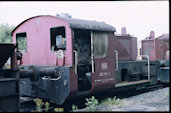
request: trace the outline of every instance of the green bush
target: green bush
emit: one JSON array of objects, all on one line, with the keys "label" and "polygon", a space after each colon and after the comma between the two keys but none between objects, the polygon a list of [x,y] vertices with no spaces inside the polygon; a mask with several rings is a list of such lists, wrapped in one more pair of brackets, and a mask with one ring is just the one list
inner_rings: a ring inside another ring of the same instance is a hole
[{"label": "green bush", "polygon": [[116,96],[112,97],[114,98],[109,98],[104,100],[102,103],[102,104],[107,105],[121,105],[122,101],[122,100],[116,98]]},{"label": "green bush", "polygon": [[36,104],[36,111],[38,112],[42,112],[42,106],[44,105],[44,101],[43,103],[42,100],[43,99],[35,98],[34,101]]},{"label": "green bush", "polygon": [[73,112],[78,111],[78,107],[74,105],[72,105],[72,110]]},{"label": "green bush", "polygon": [[86,99],[87,103],[85,103],[86,107],[86,109],[88,109],[90,111],[94,111],[95,110],[95,106],[99,103],[97,99],[96,100],[94,96],[92,96],[92,97],[88,99],[87,97]]},{"label": "green bush", "polygon": [[65,110],[62,108],[57,108],[59,107],[53,109],[55,110],[53,111],[58,112],[63,112]]}]

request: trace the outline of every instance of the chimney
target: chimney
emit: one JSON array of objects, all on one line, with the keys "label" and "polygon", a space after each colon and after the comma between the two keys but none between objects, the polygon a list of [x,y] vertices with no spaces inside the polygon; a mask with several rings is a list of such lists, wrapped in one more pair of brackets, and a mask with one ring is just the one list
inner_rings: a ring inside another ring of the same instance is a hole
[{"label": "chimney", "polygon": [[150,39],[155,39],[155,35],[154,31],[151,31],[150,34]]},{"label": "chimney", "polygon": [[122,36],[127,35],[126,30],[126,29],[127,28],[123,27],[122,26],[121,33]]}]

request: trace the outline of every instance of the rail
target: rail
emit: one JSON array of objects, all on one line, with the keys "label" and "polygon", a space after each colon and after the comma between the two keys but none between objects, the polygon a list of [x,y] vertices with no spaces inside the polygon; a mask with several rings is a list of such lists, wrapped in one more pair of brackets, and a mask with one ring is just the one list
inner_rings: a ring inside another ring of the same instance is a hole
[{"label": "rail", "polygon": [[115,71],[119,70],[118,69],[118,52],[119,51],[115,50],[116,56],[116,67]]},{"label": "rail", "polygon": [[78,55],[77,51],[74,50],[75,56],[75,73],[77,76],[77,65],[78,59]]},{"label": "rail", "polygon": [[91,56],[92,68],[92,73],[94,73],[94,59],[93,61],[94,57],[94,53],[93,55],[94,50],[93,45],[94,41],[93,43],[93,32],[91,30]]},{"label": "rail", "polygon": [[[140,55],[141,59],[143,58],[141,57],[146,57],[148,61],[148,80],[150,80],[150,63],[149,56],[147,55]],[[137,58],[136,58],[137,60],[139,59]],[[137,55],[137,57],[138,57],[138,56]]]},{"label": "rail", "polygon": [[42,77],[43,80],[52,80],[56,81],[60,79],[62,76],[60,76],[57,78],[46,78],[46,76]]}]

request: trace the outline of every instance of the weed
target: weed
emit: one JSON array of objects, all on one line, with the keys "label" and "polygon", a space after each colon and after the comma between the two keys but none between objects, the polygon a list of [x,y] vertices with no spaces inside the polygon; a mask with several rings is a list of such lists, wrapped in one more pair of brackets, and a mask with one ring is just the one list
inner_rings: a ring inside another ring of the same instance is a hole
[{"label": "weed", "polygon": [[92,96],[92,97],[88,99],[87,97],[86,99],[87,103],[85,103],[86,107],[89,111],[94,111],[95,110],[95,106],[99,103],[97,99],[96,100],[94,96]]},{"label": "weed", "polygon": [[151,95],[149,92],[147,95],[147,97],[148,99]]},{"label": "weed", "polygon": [[57,108],[59,107],[53,109],[55,110],[53,111],[58,112],[63,112],[65,110],[62,108]]},{"label": "weed", "polygon": [[35,97],[34,101],[36,104],[36,111],[38,112],[42,112],[42,107],[44,103],[43,101],[42,103],[42,99],[36,98]]},{"label": "weed", "polygon": [[122,103],[121,105],[122,101],[121,99],[116,99],[116,96],[112,97],[114,98],[109,98],[103,101],[102,104],[107,105],[120,105],[121,107]]},{"label": "weed", "polygon": [[78,107],[74,105],[72,105],[72,110],[73,112],[78,111]]},{"label": "weed", "polygon": [[49,106],[50,105],[49,102],[47,102],[43,105],[45,106],[45,111],[48,112]]}]

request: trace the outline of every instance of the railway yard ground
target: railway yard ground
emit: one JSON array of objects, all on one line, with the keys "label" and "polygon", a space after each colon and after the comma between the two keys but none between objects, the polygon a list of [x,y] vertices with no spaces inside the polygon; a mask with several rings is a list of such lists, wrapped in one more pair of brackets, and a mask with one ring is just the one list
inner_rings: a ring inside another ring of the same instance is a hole
[{"label": "railway yard ground", "polygon": [[[94,95],[95,99],[97,99],[99,103],[98,104],[93,107],[95,107],[94,111],[96,112],[100,112],[100,111],[104,112],[127,111],[129,112],[134,111],[147,111],[164,112],[162,111],[169,112],[170,110],[170,86],[166,86],[168,87],[160,87],[148,89],[138,89],[140,90],[126,92],[122,91],[111,93],[106,93]],[[85,103],[86,103],[85,99],[87,98],[91,98],[91,96],[87,96],[87,97],[80,98],[72,100],[69,101],[68,104],[63,105],[65,106],[59,106],[53,105],[51,104],[52,109],[50,112],[54,112],[53,109],[56,107],[65,109],[64,110],[64,112],[73,112],[72,106],[74,105],[78,107],[77,108],[76,111],[81,112],[88,112],[91,110],[87,108],[86,107]],[[32,102],[26,104],[26,108],[23,109],[22,107],[20,110],[20,112],[30,112],[35,110],[35,104]],[[109,101],[109,97],[110,99],[112,101]]]},{"label": "railway yard ground", "polygon": [[[147,92],[146,92],[131,96],[120,99],[119,98],[117,103],[113,104],[109,102],[103,102],[96,106],[95,111],[128,111],[160,111],[164,111],[169,112],[170,110],[169,103],[170,105],[170,92],[169,94],[170,87],[164,87],[166,88],[162,88]],[[80,111],[87,111],[87,109],[85,108],[81,109],[78,110]]]}]

